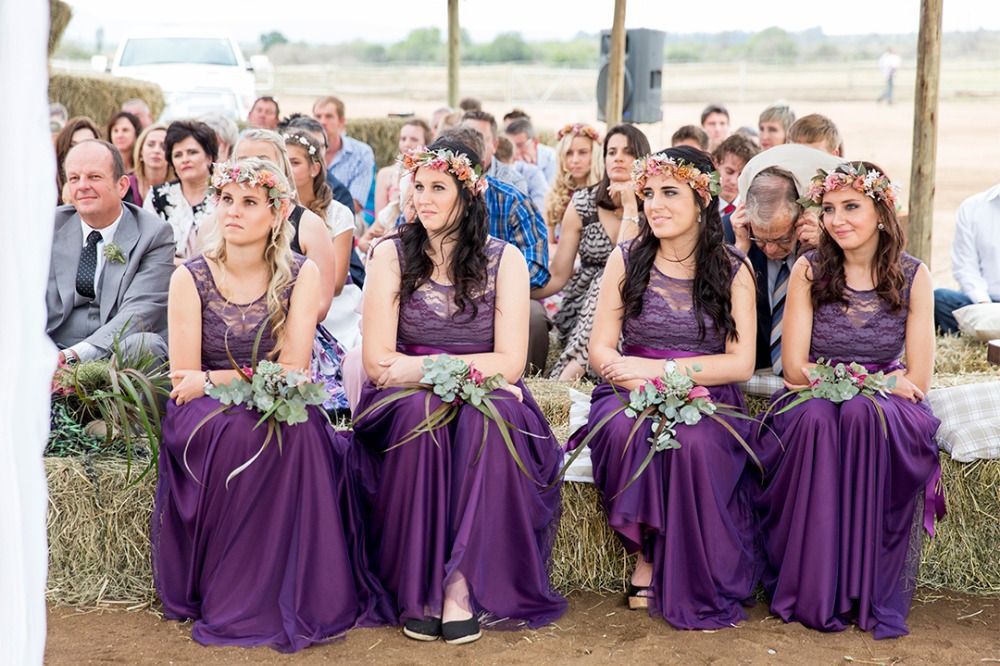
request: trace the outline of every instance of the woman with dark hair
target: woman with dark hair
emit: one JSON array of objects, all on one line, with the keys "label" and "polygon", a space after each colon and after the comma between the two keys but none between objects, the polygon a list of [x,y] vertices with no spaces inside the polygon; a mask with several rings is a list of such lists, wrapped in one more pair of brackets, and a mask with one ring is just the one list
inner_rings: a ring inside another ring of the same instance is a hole
[{"label": "woman with dark hair", "polygon": [[693,380],[692,394],[744,411],[743,395],[737,383],[749,379],[754,367],[756,314],[754,276],[744,256],[725,244],[718,208],[718,175],[708,154],[684,145],[636,161],[633,177],[644,204],[638,236],[613,250],[604,273],[590,345],[590,357],[605,381],[594,390],[587,429],[594,429],[590,443],[594,481],[602,491],[609,522],[628,552],[639,556],[628,591],[630,608],[643,608],[680,629],[713,629],[730,626],[747,617],[742,607],[754,588],[754,525],[748,490],[753,477],[745,469],[748,457],[744,445],[751,429],[748,421],[729,416],[675,425],[674,447],[654,452],[644,470],[642,465],[650,454],[649,421],[641,425],[623,411],[620,393],[660,381],[670,384],[683,377]]},{"label": "woman with dark hair", "polygon": [[[554,379],[573,381],[589,373],[591,380],[598,377],[592,369],[588,372],[588,347],[603,270],[615,245],[634,238],[638,223],[638,201],[632,188],[631,171],[635,159],[650,152],[648,140],[640,130],[631,125],[618,125],[609,130],[603,146],[605,168],[603,176],[597,185],[579,190],[572,198],[562,219],[562,233],[551,267],[551,277],[545,287],[532,291],[532,298],[544,298],[562,290],[563,298],[553,322],[563,343],[564,349],[551,375]],[[579,268],[574,268],[577,254],[581,259]]]},{"label": "woman with dark hair", "polygon": [[198,253],[198,232],[203,222],[214,214],[214,205],[207,195],[209,181],[218,146],[215,132],[206,123],[190,120],[173,121],[167,128],[164,145],[168,165],[176,175],[177,179],[152,188],[143,205],[144,209],[157,215],[169,223],[173,229],[176,246],[175,258],[178,263]]},{"label": "woman with dark hair", "polygon": [[[522,254],[515,247],[489,236],[480,157],[464,144],[440,138],[429,147],[410,151],[403,162],[412,173],[417,220],[375,246],[369,264],[364,313],[363,365],[369,379],[363,387],[354,428],[355,440],[369,452],[374,473],[363,483],[372,489],[370,526],[373,548],[371,563],[395,602],[406,635],[419,641],[443,638],[454,645],[479,639],[481,619],[504,620],[509,627],[546,625],[562,615],[567,602],[550,586],[547,567],[560,509],[560,449],[542,413],[520,379],[527,355],[528,315],[528,271]],[[509,424],[509,440],[469,402],[457,407],[457,417],[430,432],[416,430],[428,415],[443,404],[437,395],[422,391],[397,397],[396,401],[368,409],[421,380],[425,364],[446,353],[487,376],[501,374],[511,385],[487,394],[498,415]]]},{"label": "woman with dark hair", "polygon": [[137,117],[129,112],[119,111],[112,116],[107,125],[107,138],[118,150],[122,157],[127,174],[131,174],[136,169],[133,160],[133,153],[138,137],[142,131],[141,123]]},{"label": "woman with dark hair", "polygon": [[77,116],[68,120],[57,136],[55,142],[57,166],[57,188],[58,203],[63,203],[62,191],[66,181],[65,179],[64,164],[65,158],[71,148],[84,140],[102,138],[100,130],[93,120],[85,116]]},{"label": "woman with dark hair", "polygon": [[[904,252],[904,234],[895,212],[895,187],[876,164],[854,161],[813,179],[806,201],[820,207],[821,233],[817,249],[797,260],[790,277],[783,320],[782,353],[786,386],[793,387],[810,384],[810,369],[819,361],[862,364],[866,373],[882,372],[896,380],[888,395],[858,395],[839,404],[816,397],[772,417],[761,441],[762,463],[767,474],[759,502],[766,559],[763,581],[774,615],[824,631],[839,631],[854,623],[878,639],[908,634],[906,622],[920,557],[922,527],[933,533],[935,486],[940,474],[938,451],[933,438],[939,423],[923,399],[931,381],[935,349],[932,280],[926,265]],[[782,391],[775,395],[775,413],[790,402]]]}]

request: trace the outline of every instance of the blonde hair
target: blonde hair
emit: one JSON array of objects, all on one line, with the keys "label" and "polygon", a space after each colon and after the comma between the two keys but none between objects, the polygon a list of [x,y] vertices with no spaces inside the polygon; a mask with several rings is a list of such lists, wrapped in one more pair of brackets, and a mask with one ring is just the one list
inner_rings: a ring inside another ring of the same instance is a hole
[{"label": "blonde hair", "polygon": [[[142,148],[149,134],[155,131],[163,131],[165,134],[167,130],[167,125],[162,123],[154,123],[143,129],[136,140],[133,150],[133,163],[134,171],[140,190],[150,188],[151,186],[146,175],[146,166],[141,158]],[[164,144],[164,159],[167,164],[166,176],[164,182],[169,182],[174,179],[174,174],[172,165],[166,158]]]},{"label": "blonde hair", "polygon": [[[280,222],[274,227],[266,245],[263,258],[270,272],[270,278],[266,293],[268,316],[274,348],[270,355],[272,359],[277,358],[283,346],[287,324],[287,304],[283,297],[293,285],[295,280],[292,270],[293,254],[290,247],[293,230],[287,219],[292,207],[284,205],[274,211],[275,219]],[[288,179],[277,165],[270,161],[256,158],[245,158],[231,162],[237,167],[258,171],[268,171],[272,173],[279,184],[291,190]],[[206,255],[218,262],[223,280],[225,275],[227,254],[227,243],[217,225],[208,241]]]},{"label": "blonde hair", "polygon": [[[586,182],[581,185],[576,185],[571,175],[566,168],[565,157],[573,141],[578,135],[570,132],[565,134],[556,144],[556,152],[558,157],[556,173],[551,187],[544,200],[544,211],[546,223],[550,230],[554,230],[561,222],[574,191],[595,185],[603,178],[603,155],[600,143],[592,140],[591,163]],[[550,232],[550,239],[554,238]]]},{"label": "blonde hair", "polygon": [[243,131],[232,148],[231,155],[235,156],[239,145],[248,141],[256,141],[268,143],[274,147],[279,160],[276,166],[287,182],[293,203],[299,204],[298,195],[295,186],[290,162],[288,156],[284,138],[275,131],[266,129],[251,128]]}]

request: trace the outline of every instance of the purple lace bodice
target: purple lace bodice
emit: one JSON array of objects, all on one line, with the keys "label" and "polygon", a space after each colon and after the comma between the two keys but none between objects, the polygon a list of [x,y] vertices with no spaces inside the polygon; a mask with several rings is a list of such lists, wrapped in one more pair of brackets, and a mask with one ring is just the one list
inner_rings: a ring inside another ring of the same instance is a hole
[{"label": "purple lace bodice", "polygon": [[[701,339],[693,308],[692,293],[694,281],[674,278],[665,275],[654,266],[651,270],[649,283],[643,298],[642,312],[636,317],[626,318],[623,324],[623,345],[633,345],[659,350],[670,350],[691,352],[701,354],[716,354],[725,352],[725,341],[706,313],[702,315],[705,323],[705,336]],[[736,252],[736,256],[731,255],[733,265],[732,278],[736,275],[741,265],[742,255]],[[627,267],[629,258],[628,244],[620,244]]]},{"label": "purple lace bodice", "polygon": [[[275,345],[270,333],[270,325],[264,323],[268,313],[266,295],[249,304],[233,304],[223,297],[216,284],[204,255],[197,255],[183,264],[192,274],[201,301],[202,311],[202,368],[209,370],[222,370],[234,368],[227,355],[227,346],[234,360],[241,366],[250,366],[253,347],[259,328],[263,323],[266,327],[258,348],[258,360],[265,359]],[[295,254],[291,267],[293,276],[297,276],[305,257]],[[283,296],[286,306],[291,293],[291,286]]]},{"label": "purple lace bodice", "polygon": [[[898,312],[892,312],[887,304],[879,298],[874,290],[866,291],[846,290],[847,303],[824,303],[814,312],[810,350],[810,360],[814,361],[821,357],[827,360],[854,361],[863,364],[886,364],[899,360],[904,350],[910,291],[915,274],[921,262],[917,259],[904,253],[901,260],[906,282],[903,291],[903,305]],[[805,255],[812,265],[815,253],[811,252]]]},{"label": "purple lace bodice", "polygon": [[[457,315],[453,297],[454,288],[450,285],[443,285],[429,281],[417,288],[409,300],[400,304],[397,334],[397,343],[443,348],[466,344],[493,346],[494,340],[494,316],[496,292],[496,276],[506,243],[493,237],[488,237],[485,249],[487,260],[487,283],[482,293],[476,296],[477,315],[470,320],[468,312]],[[394,241],[402,265],[401,243],[397,237]]]}]

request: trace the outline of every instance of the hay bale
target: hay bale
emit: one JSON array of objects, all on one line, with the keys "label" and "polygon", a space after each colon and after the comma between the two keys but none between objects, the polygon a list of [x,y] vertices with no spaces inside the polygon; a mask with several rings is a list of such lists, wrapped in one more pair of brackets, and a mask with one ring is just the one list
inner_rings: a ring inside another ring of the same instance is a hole
[{"label": "hay bale", "polygon": [[941,335],[936,338],[936,350],[934,371],[935,376],[939,374],[952,375],[959,375],[973,373],[991,373],[1000,380],[1000,368],[992,365],[988,362],[988,342],[962,336]]},{"label": "hay bale", "polygon": [[[57,604],[80,606],[119,605],[131,608],[147,606],[157,598],[152,583],[149,544],[149,528],[155,484],[152,474],[130,488],[127,483],[126,462],[120,459],[45,458],[49,495],[48,512],[49,568],[47,599]],[[132,479],[137,475],[133,467]]]},{"label": "hay bale", "polygon": [[589,395],[594,390],[594,385],[584,381],[572,382],[561,382],[557,380],[538,378],[530,378],[525,380],[525,384],[533,396],[550,425],[554,428],[568,424],[570,405],[569,389],[573,389]]},{"label": "hay bale", "polygon": [[165,99],[159,86],[154,83],[127,78],[96,74],[81,75],[77,74],[54,73],[50,76],[49,91],[49,99],[63,104],[67,107],[70,117],[81,115],[91,117],[100,127],[130,99],[136,98],[144,100],[150,108],[153,118],[159,117],[165,106]]},{"label": "hay bale", "polygon": [[935,538],[924,538],[918,584],[922,586],[960,591],[972,594],[1000,595],[1000,460],[978,460],[971,463],[958,463],[942,452],[941,459],[942,479],[947,505],[947,516],[937,525]]},{"label": "hay bale", "polygon": [[380,168],[395,163],[398,153],[399,128],[406,122],[407,118],[363,118],[361,119],[347,119],[346,124],[346,131],[349,136],[366,143],[372,148],[375,157],[376,167]]},{"label": "hay bale", "polygon": [[601,504],[601,494],[595,485],[587,483],[565,482],[562,487],[562,518],[553,550],[551,569],[551,583],[564,594],[576,590],[596,592],[623,592],[634,565],[635,558],[626,554],[607,522],[606,515]]},{"label": "hay bale", "polygon": [[71,7],[61,0],[49,0],[50,28],[48,43],[48,57],[52,57],[53,53],[55,52],[70,21],[73,13]]}]

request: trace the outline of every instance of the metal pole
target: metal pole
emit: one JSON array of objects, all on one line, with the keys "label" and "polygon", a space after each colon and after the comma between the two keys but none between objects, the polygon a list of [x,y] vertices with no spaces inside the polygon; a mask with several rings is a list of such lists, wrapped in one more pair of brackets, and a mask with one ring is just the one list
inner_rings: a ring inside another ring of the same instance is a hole
[{"label": "metal pole", "polygon": [[459,99],[459,76],[460,54],[460,29],[458,13],[458,0],[448,0],[448,104],[452,108],[457,108]]},{"label": "metal pole", "polygon": [[626,0],[615,0],[614,18],[610,45],[606,108],[606,123],[610,127],[621,123],[623,114],[624,94],[625,38],[625,24]]},{"label": "metal pole", "polygon": [[909,223],[907,251],[931,267],[933,214],[937,136],[937,125],[943,0],[922,0],[918,44],[912,155],[909,202]]}]

